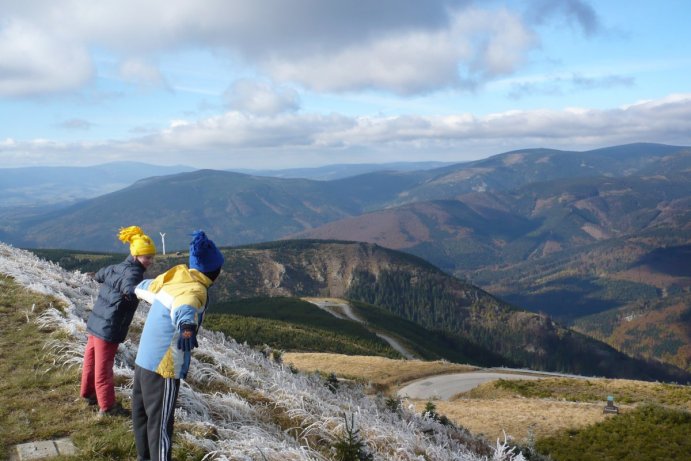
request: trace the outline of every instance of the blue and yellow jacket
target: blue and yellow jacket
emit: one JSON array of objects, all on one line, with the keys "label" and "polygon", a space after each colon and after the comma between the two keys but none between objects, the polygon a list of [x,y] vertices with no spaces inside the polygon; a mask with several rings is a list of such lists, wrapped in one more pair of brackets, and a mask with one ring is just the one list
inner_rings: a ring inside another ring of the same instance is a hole
[{"label": "blue and yellow jacket", "polygon": [[187,324],[201,325],[208,302],[208,287],[214,282],[201,272],[182,264],[174,267],[154,279],[143,280],[134,291],[138,297],[150,303],[151,307],[144,326],[135,363],[139,366],[158,374],[165,378],[185,379],[189,367],[190,353],[177,349],[177,343],[180,332],[180,325]]}]

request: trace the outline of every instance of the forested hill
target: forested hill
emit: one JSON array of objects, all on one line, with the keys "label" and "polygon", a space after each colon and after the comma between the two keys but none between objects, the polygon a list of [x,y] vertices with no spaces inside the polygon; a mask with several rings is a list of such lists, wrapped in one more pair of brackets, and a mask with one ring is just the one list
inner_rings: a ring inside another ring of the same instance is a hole
[{"label": "forested hill", "polygon": [[[214,297],[220,301],[259,296],[321,296],[347,298],[380,306],[395,314],[433,330],[440,330],[463,337],[506,358],[508,362],[536,369],[567,372],[588,375],[685,382],[689,379],[688,374],[673,367],[631,358],[600,342],[568,329],[555,322],[547,316],[518,309],[474,286],[448,275],[432,265],[416,257],[370,244],[330,241],[295,240],[224,249],[226,260],[225,269],[214,287]],[[156,265],[151,271],[155,274],[174,264],[186,262],[186,255],[158,257]]]}]

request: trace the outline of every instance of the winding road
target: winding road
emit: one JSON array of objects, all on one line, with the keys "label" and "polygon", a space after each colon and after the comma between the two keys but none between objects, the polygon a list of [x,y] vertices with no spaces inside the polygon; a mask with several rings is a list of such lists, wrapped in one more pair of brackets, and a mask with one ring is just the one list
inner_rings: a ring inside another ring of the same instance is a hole
[{"label": "winding road", "polygon": [[447,374],[435,376],[418,380],[408,384],[399,390],[397,393],[400,397],[406,397],[414,399],[441,399],[446,400],[459,393],[468,391],[481,384],[498,379],[512,380],[521,379],[539,379],[545,377],[540,375],[530,374],[522,374],[478,371],[474,372]]},{"label": "winding road", "polygon": [[[362,319],[357,316],[348,302],[340,299],[322,298],[302,298],[328,312],[335,317],[342,319],[351,320],[360,323],[365,323]],[[396,339],[386,334],[374,331],[376,335],[388,343],[395,350],[407,359],[414,359],[418,357],[408,350]]]},{"label": "winding road", "polygon": [[[550,375],[576,377],[577,376],[554,373],[537,372],[526,370],[514,370],[510,372],[484,370],[471,372],[446,374],[420,379],[407,384],[396,393],[400,396],[415,399],[440,399],[447,400],[459,393],[468,391],[486,382],[500,379],[511,380],[531,380],[543,378]],[[348,302],[342,299],[328,298],[302,298],[338,318],[364,323],[363,319],[357,316]],[[383,333],[375,332],[377,336],[388,342],[394,349],[408,359],[413,359],[417,358],[412,352],[408,350],[396,339]]]}]

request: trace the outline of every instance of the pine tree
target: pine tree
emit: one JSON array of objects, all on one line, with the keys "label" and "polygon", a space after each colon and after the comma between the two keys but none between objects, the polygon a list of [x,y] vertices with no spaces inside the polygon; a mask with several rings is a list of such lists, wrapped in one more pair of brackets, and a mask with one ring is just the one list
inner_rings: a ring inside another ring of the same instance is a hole
[{"label": "pine tree", "polygon": [[351,420],[349,426],[347,416],[344,414],[345,428],[345,433],[339,437],[333,447],[335,452],[335,461],[373,461],[373,455],[367,452],[365,444],[360,437],[359,433],[359,429],[355,429],[354,420],[354,415],[351,415]]}]

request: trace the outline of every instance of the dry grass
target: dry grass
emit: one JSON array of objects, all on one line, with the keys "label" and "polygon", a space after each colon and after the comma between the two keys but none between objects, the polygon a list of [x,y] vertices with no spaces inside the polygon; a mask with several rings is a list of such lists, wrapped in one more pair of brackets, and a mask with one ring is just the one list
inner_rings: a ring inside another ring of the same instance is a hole
[{"label": "dry grass", "polygon": [[560,400],[575,402],[604,403],[608,395],[613,396],[616,404],[636,404],[649,403],[691,411],[691,386],[669,384],[619,379],[596,379],[547,378],[533,381],[510,381],[502,383],[496,381],[485,383],[464,394],[459,394],[457,398],[486,399],[509,398],[515,397]]},{"label": "dry grass", "polygon": [[[546,378],[541,380],[508,381],[506,386],[501,386],[495,381],[483,384],[469,392],[455,397],[449,401],[435,400],[436,411],[474,434],[483,436],[489,440],[503,439],[505,433],[517,443],[527,443],[529,438],[535,439],[556,434],[562,430],[583,428],[603,421],[607,416],[602,412],[608,395],[612,395],[623,414],[642,403],[653,403],[691,410],[691,387],[618,379],[598,379]],[[385,388],[402,385],[407,382],[438,374],[474,371],[473,367],[441,362],[429,362],[414,360],[396,360],[378,357],[349,356],[336,354],[310,353],[286,353],[283,360],[304,371],[319,371],[347,378],[368,381]],[[406,400],[414,405],[416,412],[423,412],[427,400]]]},{"label": "dry grass", "polygon": [[[464,427],[474,434],[482,436],[491,441],[503,438],[505,433],[519,443],[525,443],[531,435],[536,438],[555,434],[560,430],[584,427],[604,420],[603,404],[516,398],[501,398],[499,399],[473,399],[449,401],[434,401],[437,413],[445,416],[456,424]],[[409,400],[418,412],[424,411],[427,400]]]},{"label": "dry grass", "polygon": [[[603,408],[609,395],[615,396],[615,403],[623,413],[639,405],[652,403],[669,407],[691,410],[691,386],[685,386],[619,379],[602,379],[590,380],[566,378],[547,378],[530,381],[507,381],[502,384],[497,381],[485,383],[464,394],[460,394],[449,401],[435,401],[436,411],[475,434],[482,435],[491,440],[502,438],[504,431],[520,443],[525,443],[531,432],[534,438],[554,435],[561,430],[582,428],[604,420]],[[412,401],[417,411],[423,411],[427,401]]]},{"label": "dry grass", "polygon": [[334,373],[338,376],[346,378],[366,381],[385,388],[418,379],[439,374],[465,372],[476,370],[478,368],[441,361],[397,360],[374,356],[352,356],[339,354],[317,353],[284,353],[283,358],[284,362],[293,364],[298,370],[311,372],[316,371],[327,373]]}]

